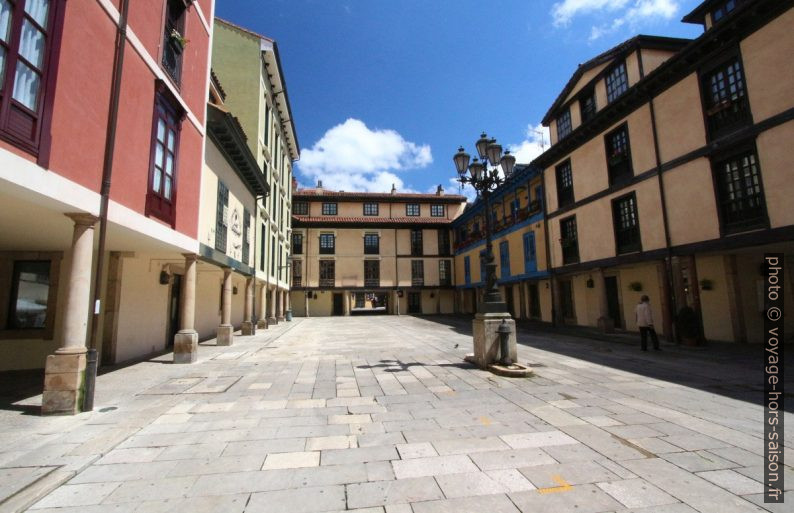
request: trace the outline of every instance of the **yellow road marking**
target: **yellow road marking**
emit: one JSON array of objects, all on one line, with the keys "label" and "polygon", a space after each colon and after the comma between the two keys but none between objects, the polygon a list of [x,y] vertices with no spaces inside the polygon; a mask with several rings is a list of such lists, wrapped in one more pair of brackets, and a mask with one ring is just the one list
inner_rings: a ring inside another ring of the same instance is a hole
[{"label": "yellow road marking", "polygon": [[542,494],[565,492],[572,490],[573,487],[568,483],[559,475],[553,475],[552,480],[560,486],[543,488],[539,488],[537,491]]},{"label": "yellow road marking", "polygon": [[491,421],[488,417],[482,416],[479,419],[480,422],[485,426],[490,426],[492,422]]}]

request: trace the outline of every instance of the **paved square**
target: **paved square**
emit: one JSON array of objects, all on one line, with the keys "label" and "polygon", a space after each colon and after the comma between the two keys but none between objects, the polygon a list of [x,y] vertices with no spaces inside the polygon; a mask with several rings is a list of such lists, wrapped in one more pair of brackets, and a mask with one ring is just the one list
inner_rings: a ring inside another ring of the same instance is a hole
[{"label": "paved square", "polygon": [[[404,316],[295,319],[248,337],[237,336],[232,347],[216,347],[212,341],[201,344],[198,364],[169,366],[170,354],[98,376],[96,410],[73,417],[20,416],[18,410],[0,410],[0,511],[121,512],[186,511],[315,513],[358,510],[368,513],[516,512],[763,512],[762,484],[763,424],[755,368],[727,355],[698,353],[671,346],[661,353],[640,353],[637,347],[519,329],[519,360],[534,365],[536,376],[514,381],[483,372],[462,361],[471,346],[470,321],[460,318],[419,318]],[[21,410],[41,400],[34,396],[15,406]],[[786,469],[787,489],[794,489],[791,467]],[[787,445],[786,462],[794,462],[794,454]],[[789,431],[794,421],[787,413]]]}]

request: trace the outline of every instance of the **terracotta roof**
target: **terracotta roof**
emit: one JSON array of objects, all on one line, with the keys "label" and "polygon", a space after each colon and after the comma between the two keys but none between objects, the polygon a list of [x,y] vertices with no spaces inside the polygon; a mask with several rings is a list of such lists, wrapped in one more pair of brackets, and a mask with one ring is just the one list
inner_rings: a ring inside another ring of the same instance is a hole
[{"label": "terracotta roof", "polygon": [[466,197],[461,195],[447,194],[438,195],[434,193],[386,193],[334,191],[323,189],[298,189],[293,194],[293,198],[341,197],[352,197],[364,199],[368,198],[377,199],[386,199],[390,198],[405,199],[415,199],[432,200],[436,199],[453,200],[466,201]]},{"label": "terracotta roof", "polygon": [[373,216],[353,217],[325,216],[310,216],[292,215],[293,222],[302,223],[344,224],[449,224],[453,221],[447,218],[421,217],[395,217],[389,218]]}]

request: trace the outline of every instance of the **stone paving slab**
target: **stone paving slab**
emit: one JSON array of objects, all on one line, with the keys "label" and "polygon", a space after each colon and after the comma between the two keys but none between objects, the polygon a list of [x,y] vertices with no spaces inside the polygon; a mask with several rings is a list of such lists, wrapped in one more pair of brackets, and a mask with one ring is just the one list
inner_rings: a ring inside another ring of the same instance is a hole
[{"label": "stone paving slab", "polygon": [[[610,347],[609,351],[581,350],[587,340],[520,333],[519,360],[538,364],[533,379],[513,380],[497,377],[461,361],[471,343],[468,320],[403,317],[311,319],[280,323],[251,337],[237,337],[233,348],[201,344],[199,362],[189,366],[164,365],[167,355],[98,376],[96,411],[65,419],[0,414],[0,491],[7,496],[26,483],[33,492],[27,502],[37,511],[143,513],[219,511],[409,513],[460,511],[591,513],[725,513],[787,509],[763,504],[760,487],[763,426],[761,406],[730,394],[758,376],[724,358],[693,359],[693,354],[640,354],[635,347]],[[57,468],[58,480],[47,481],[43,468]],[[792,470],[785,468],[787,489],[794,488]],[[0,497],[0,512],[12,503]]]}]

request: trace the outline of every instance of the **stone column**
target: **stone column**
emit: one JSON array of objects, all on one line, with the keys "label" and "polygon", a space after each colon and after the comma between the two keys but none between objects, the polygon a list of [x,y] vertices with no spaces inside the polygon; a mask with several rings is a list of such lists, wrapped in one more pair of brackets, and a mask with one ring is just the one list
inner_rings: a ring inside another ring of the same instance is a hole
[{"label": "stone column", "polygon": [[[291,307],[291,293],[288,289],[285,293],[286,309],[287,312],[291,312],[292,308]],[[290,322],[292,320],[292,316],[290,316],[289,318]]]},{"label": "stone column", "polygon": [[350,307],[351,299],[351,295],[349,291],[344,291],[343,294],[343,315],[346,316],[350,316],[351,309]]},{"label": "stone column", "polygon": [[217,330],[217,334],[216,345],[221,346],[229,346],[233,344],[233,333],[234,329],[231,323],[232,289],[232,268],[223,268],[224,275],[222,289],[222,303],[221,324]]},{"label": "stone column", "polygon": [[257,327],[261,329],[265,329],[268,327],[267,314],[267,285],[263,284],[260,290],[259,313],[259,318],[257,323]]},{"label": "stone column", "polygon": [[198,334],[195,330],[195,312],[197,265],[198,256],[194,254],[185,254],[185,271],[181,294],[180,329],[175,336],[174,345],[173,362],[177,364],[193,363],[197,360],[198,352]]},{"label": "stone column", "polygon": [[615,320],[610,317],[608,305],[608,301],[603,268],[599,268],[595,270],[594,286],[596,290],[599,315],[597,322],[599,329],[606,333],[614,332]]},{"label": "stone column", "polygon": [[270,291],[269,313],[268,320],[267,319],[268,325],[275,325],[278,321],[276,316],[277,314],[276,310],[277,302],[277,291],[275,287]]},{"label": "stone column", "polygon": [[276,304],[277,311],[276,315],[279,322],[283,322],[285,320],[284,303],[284,292],[281,290],[277,290],[277,306]]},{"label": "stone column", "polygon": [[245,294],[244,317],[241,330],[241,334],[245,336],[255,335],[255,326],[252,319],[253,317],[253,305],[255,281],[253,277],[248,277],[246,280]]},{"label": "stone column", "polygon": [[312,293],[309,291],[305,291],[304,293],[305,313],[305,317],[310,317],[310,304],[309,297]]},{"label": "stone column", "polygon": [[94,226],[98,218],[87,214],[67,214],[74,222],[71,258],[67,283],[66,300],[63,306],[64,316],[60,345],[53,355],[48,356],[45,365],[45,378],[41,414],[76,414],[82,410],[86,363],[86,343],[92,273]]}]

